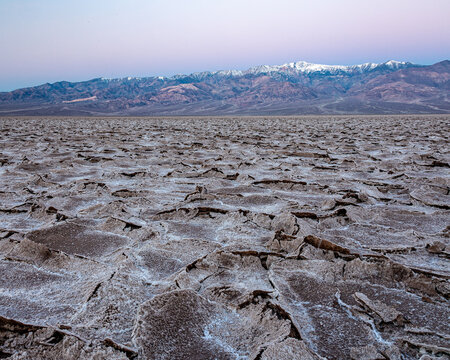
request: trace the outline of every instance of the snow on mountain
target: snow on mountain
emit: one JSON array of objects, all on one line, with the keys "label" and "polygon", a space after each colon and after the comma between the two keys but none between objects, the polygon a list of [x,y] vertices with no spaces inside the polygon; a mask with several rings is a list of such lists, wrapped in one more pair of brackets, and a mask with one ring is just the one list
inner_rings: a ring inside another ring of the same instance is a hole
[{"label": "snow on mountain", "polygon": [[292,62],[281,65],[259,65],[246,70],[224,70],[199,72],[188,75],[175,75],[169,79],[177,79],[189,76],[201,80],[207,77],[213,76],[228,77],[241,77],[247,75],[256,75],[267,74],[272,75],[278,73],[284,73],[301,75],[302,74],[306,75],[316,73],[337,74],[348,73],[346,74],[357,73],[364,73],[372,71],[378,68],[396,70],[412,66],[419,66],[408,62],[403,62],[392,60],[382,63],[367,63],[356,65],[330,65],[316,64],[303,61]]},{"label": "snow on mountain", "polygon": [[413,64],[406,62],[402,62],[391,60],[384,63],[376,64],[378,63],[367,63],[356,65],[347,66],[343,65],[327,65],[310,63],[303,61],[293,62],[280,65],[271,66],[265,65],[254,67],[246,71],[245,73],[256,74],[278,72],[286,72],[291,71],[298,73],[306,73],[306,74],[318,72],[335,73],[344,72],[348,73],[353,72],[364,72],[371,71],[379,67],[385,67],[393,69],[399,69]]},{"label": "snow on mountain", "polygon": [[[291,62],[281,65],[261,65],[250,68],[246,70],[230,70],[208,71],[198,72],[187,75],[185,74],[179,74],[169,77],[158,76],[157,79],[162,80],[178,80],[188,78],[193,78],[200,81],[212,76],[228,78],[236,78],[248,75],[259,75],[264,74],[273,75],[278,73],[282,73],[298,75],[307,75],[316,73],[333,74],[346,74],[364,73],[372,71],[378,68],[396,70],[412,66],[420,66],[407,62],[403,62],[392,60],[382,63],[367,63],[356,65],[328,65],[311,63],[304,61]],[[115,82],[137,80],[142,79],[137,77],[127,77],[123,78],[101,78],[102,81],[109,82]]]}]

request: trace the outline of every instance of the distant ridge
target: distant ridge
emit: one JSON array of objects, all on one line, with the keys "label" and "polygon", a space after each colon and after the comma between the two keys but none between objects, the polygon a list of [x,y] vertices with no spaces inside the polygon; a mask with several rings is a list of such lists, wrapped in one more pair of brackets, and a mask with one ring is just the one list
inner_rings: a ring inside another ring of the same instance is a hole
[{"label": "distant ridge", "polygon": [[214,74],[237,76],[242,76],[248,74],[253,74],[257,75],[262,74],[267,74],[279,72],[291,72],[299,74],[302,73],[307,74],[316,73],[318,72],[331,74],[344,73],[361,73],[370,71],[381,68],[396,70],[408,67],[417,66],[421,66],[407,62],[402,62],[391,60],[384,63],[365,63],[363,64],[346,66],[342,65],[326,65],[310,63],[303,61],[292,62],[281,65],[275,65],[273,66],[265,65],[253,67],[246,71],[232,70],[215,72]]},{"label": "distant ridge", "polygon": [[75,83],[65,81],[0,93],[0,115],[232,115],[250,115],[341,114],[440,113],[450,113],[450,61],[446,60],[429,66],[391,60],[383,63],[368,63],[350,66],[314,64],[302,61],[270,66],[266,65],[253,67],[247,70],[224,70],[166,77],[130,77],[114,79],[99,78]]}]

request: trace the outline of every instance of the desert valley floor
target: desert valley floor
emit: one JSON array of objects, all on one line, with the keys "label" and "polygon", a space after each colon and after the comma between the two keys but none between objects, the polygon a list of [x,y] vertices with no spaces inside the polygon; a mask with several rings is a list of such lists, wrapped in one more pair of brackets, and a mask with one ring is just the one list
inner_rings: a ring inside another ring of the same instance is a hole
[{"label": "desert valley floor", "polygon": [[450,116],[396,116],[169,118],[0,118],[0,358],[13,359],[376,359],[448,359],[450,355],[449,261],[450,249]]}]

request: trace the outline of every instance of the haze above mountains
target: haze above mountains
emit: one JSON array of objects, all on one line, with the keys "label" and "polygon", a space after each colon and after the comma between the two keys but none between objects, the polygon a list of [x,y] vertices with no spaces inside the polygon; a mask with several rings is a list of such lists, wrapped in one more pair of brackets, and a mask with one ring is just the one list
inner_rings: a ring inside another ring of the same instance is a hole
[{"label": "haze above mountains", "polygon": [[351,66],[337,66],[313,64],[302,61],[273,66],[256,66],[245,71],[235,70],[196,73],[169,77],[122,78],[112,79],[99,78],[81,82],[60,82],[0,93],[0,115],[217,115],[287,115],[310,114],[378,114],[409,113],[450,113],[450,61],[446,60],[429,66],[391,60],[381,64],[369,63]]}]

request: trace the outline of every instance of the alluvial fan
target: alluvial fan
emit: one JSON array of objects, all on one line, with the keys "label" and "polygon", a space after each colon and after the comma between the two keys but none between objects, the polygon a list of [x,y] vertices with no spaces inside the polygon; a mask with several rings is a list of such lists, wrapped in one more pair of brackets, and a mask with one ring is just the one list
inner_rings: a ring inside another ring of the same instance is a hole
[{"label": "alluvial fan", "polygon": [[15,359],[427,359],[450,357],[449,301],[450,171],[450,116],[343,116],[339,117],[153,118],[0,118],[0,358]]}]

